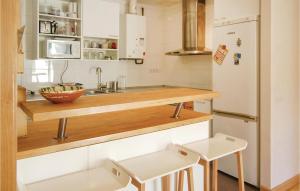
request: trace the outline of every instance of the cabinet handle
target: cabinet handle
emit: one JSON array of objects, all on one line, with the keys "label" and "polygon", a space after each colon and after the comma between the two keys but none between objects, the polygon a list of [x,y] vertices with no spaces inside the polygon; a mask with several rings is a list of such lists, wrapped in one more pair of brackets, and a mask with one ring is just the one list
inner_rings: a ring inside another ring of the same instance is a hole
[{"label": "cabinet handle", "polygon": [[19,30],[18,28],[18,34],[17,32],[18,36],[18,42],[17,40],[18,45],[18,49],[17,50],[18,54],[24,54],[23,48],[22,45],[22,40],[24,35],[25,27],[26,26],[22,26]]}]

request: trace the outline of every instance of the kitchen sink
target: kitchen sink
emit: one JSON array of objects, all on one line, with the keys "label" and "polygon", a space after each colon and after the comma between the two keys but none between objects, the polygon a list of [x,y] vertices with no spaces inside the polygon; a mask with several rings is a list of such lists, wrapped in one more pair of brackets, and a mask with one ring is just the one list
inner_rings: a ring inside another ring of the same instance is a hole
[{"label": "kitchen sink", "polygon": [[94,96],[108,94],[123,93],[123,91],[111,92],[113,91],[104,90],[90,89],[91,90],[86,90],[85,95],[86,96]]}]

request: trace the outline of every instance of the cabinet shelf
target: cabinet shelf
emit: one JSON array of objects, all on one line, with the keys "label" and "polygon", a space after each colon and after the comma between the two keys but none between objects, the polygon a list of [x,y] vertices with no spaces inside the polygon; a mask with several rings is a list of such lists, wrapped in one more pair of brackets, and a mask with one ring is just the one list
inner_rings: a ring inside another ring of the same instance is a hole
[{"label": "cabinet shelf", "polygon": [[118,49],[110,49],[96,48],[84,48],[84,50],[98,51],[100,52],[103,51],[118,51]]},{"label": "cabinet shelf", "polygon": [[80,39],[81,37],[82,36],[77,36],[67,35],[53,34],[49,34],[39,33],[40,36],[56,37],[67,38],[73,38]]},{"label": "cabinet shelf", "polygon": [[79,18],[70,17],[62,16],[53,15],[40,13],[39,16],[42,17],[57,18],[57,19],[72,20],[81,21],[81,19]]}]

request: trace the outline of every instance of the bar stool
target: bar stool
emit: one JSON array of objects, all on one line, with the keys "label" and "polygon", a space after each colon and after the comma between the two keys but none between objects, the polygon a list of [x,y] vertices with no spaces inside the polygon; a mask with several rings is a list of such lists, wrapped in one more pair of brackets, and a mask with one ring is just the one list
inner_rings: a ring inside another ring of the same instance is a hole
[{"label": "bar stool", "polygon": [[[240,139],[230,136],[222,134],[217,134],[212,138],[195,142],[184,145],[185,148],[197,153],[200,155],[201,159],[198,163],[204,166],[204,191],[210,191],[210,162],[213,162],[213,169],[212,190],[217,191],[218,171],[218,159],[235,153],[237,157],[239,182],[239,191],[245,191],[244,183],[243,160],[242,155],[242,151],[246,149],[248,143],[244,140]],[[182,181],[179,176],[179,182]]]},{"label": "bar stool", "polygon": [[97,191],[95,190],[102,191],[122,191],[128,188],[131,181],[130,176],[126,172],[116,165],[111,161],[106,161],[102,167],[71,174],[51,179],[31,184],[25,185],[27,191]]},{"label": "bar stool", "polygon": [[[132,184],[139,189],[137,191],[145,191],[145,186],[146,182],[161,178],[162,178],[162,191],[170,191],[170,175],[184,170],[188,171],[189,183],[189,190],[193,191],[194,187],[193,182],[193,174],[192,167],[197,164],[200,159],[198,154],[177,145],[170,145],[167,149],[157,152],[148,154],[141,156],[136,157],[117,162],[117,164],[129,173],[132,179]],[[183,181],[180,183],[183,184]]]}]

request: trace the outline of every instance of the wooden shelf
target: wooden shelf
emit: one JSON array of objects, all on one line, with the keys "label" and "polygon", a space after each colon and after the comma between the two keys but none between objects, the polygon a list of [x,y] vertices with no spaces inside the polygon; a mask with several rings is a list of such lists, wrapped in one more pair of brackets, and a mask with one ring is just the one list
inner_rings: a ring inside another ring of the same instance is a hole
[{"label": "wooden shelf", "polygon": [[45,17],[54,18],[66,20],[74,20],[81,21],[81,19],[79,18],[70,17],[60,16],[55,15],[45,14],[40,13],[39,16],[41,17]]},{"label": "wooden shelf", "polygon": [[82,36],[77,36],[67,35],[53,34],[49,34],[39,33],[40,36],[51,37],[66,38],[71,38],[80,39],[81,37]]},{"label": "wooden shelf", "polygon": [[17,158],[22,159],[60,151],[111,141],[139,135],[145,134],[168,129],[201,122],[211,120],[213,115],[184,110],[183,109],[179,119],[172,118],[171,115],[175,108],[174,106],[160,106],[158,107],[154,107],[107,113],[82,117],[77,117],[69,119],[68,124],[68,138],[63,141],[59,141],[53,138],[57,136],[57,127],[59,120],[55,120],[40,122],[31,122],[28,126],[28,137],[23,137],[18,139],[18,149]]},{"label": "wooden shelf", "polygon": [[[25,102],[21,103],[21,107],[28,116],[34,121],[42,121],[54,119],[58,119],[65,118],[88,115],[133,109],[137,109],[141,108],[158,106],[177,103],[181,103],[198,100],[208,100],[212,99],[218,95],[218,93],[212,91],[196,89],[186,88],[163,88],[165,89],[151,90],[140,92],[132,92],[117,94],[112,94],[96,96],[84,96],[80,98],[73,103],[63,104],[53,104],[45,100],[39,101]],[[173,113],[171,112],[169,115]]]}]

